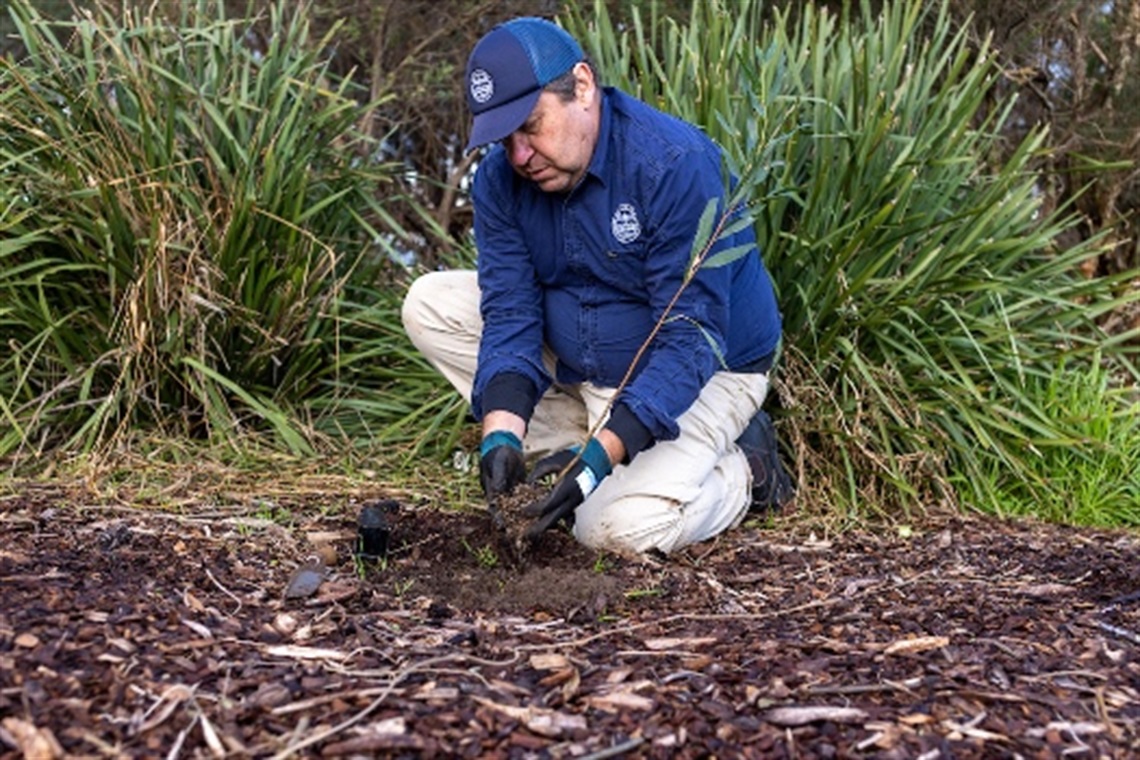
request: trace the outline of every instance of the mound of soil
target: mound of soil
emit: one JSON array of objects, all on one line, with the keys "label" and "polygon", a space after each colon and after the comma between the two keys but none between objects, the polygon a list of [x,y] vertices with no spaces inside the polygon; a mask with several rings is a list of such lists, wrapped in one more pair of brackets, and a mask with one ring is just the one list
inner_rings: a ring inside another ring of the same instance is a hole
[{"label": "mound of soil", "polygon": [[668,558],[602,555],[576,545],[565,532],[549,532],[521,558],[511,555],[485,513],[450,512],[404,504],[391,515],[388,557],[367,562],[353,556],[360,502],[183,507],[178,514],[91,502],[89,497],[29,484],[0,499],[0,757],[323,756],[566,758],[637,757],[873,758],[1134,757],[1140,752],[1140,541],[1135,535],[961,518],[928,525],[906,537],[854,533],[822,538],[806,534],[790,519],[752,524]]}]

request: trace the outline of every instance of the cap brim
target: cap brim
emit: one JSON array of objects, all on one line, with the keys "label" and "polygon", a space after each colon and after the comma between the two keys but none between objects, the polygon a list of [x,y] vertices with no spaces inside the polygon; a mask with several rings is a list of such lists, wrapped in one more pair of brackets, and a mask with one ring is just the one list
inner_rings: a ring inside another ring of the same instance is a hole
[{"label": "cap brim", "polygon": [[521,127],[530,115],[542,92],[541,88],[520,97],[474,116],[469,140],[465,149],[468,152],[484,145],[502,140]]}]

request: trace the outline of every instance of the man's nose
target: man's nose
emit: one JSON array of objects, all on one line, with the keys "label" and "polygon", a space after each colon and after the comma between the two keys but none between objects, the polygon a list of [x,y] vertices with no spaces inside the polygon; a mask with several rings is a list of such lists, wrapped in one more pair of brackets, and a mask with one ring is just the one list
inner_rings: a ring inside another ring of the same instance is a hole
[{"label": "man's nose", "polygon": [[521,167],[526,165],[533,153],[533,149],[527,136],[520,132],[514,132],[506,140],[506,148],[508,153],[508,157],[512,165]]}]

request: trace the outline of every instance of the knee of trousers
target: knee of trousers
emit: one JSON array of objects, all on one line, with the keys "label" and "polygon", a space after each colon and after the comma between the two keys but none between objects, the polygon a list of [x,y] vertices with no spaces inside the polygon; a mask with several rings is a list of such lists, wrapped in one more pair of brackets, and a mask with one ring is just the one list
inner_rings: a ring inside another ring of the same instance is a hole
[{"label": "knee of trousers", "polygon": [[738,524],[746,513],[750,500],[750,473],[747,461],[742,452],[734,446],[699,483],[687,482],[664,483],[662,477],[655,478],[651,484],[643,480],[634,481],[635,488],[617,478],[615,483],[603,482],[595,495],[601,497],[588,499],[575,513],[575,537],[583,544],[594,549],[636,553],[654,549],[667,553],[710,538]]},{"label": "knee of trousers", "polygon": [[585,503],[575,512],[574,537],[584,545],[595,550],[610,551],[621,554],[645,552],[654,549],[667,553],[676,548],[683,531],[684,516],[679,502],[663,497],[642,495],[624,497],[605,503]]},{"label": "knee of trousers", "polygon": [[424,333],[427,326],[427,306],[431,289],[430,284],[425,283],[425,277],[420,277],[413,281],[406,294],[401,306],[401,320],[406,332],[417,348],[421,348],[418,341]]},{"label": "knee of trousers", "polygon": [[407,335],[421,352],[428,354],[439,336],[473,331],[478,332],[481,327],[481,320],[479,316],[479,292],[475,273],[462,270],[449,270],[424,274],[413,281],[404,298],[401,308],[401,319]]}]

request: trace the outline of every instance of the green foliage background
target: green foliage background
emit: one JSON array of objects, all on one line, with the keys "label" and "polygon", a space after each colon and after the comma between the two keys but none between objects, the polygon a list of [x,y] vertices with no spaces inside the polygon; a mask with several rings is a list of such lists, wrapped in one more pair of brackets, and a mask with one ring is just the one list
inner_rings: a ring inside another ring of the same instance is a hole
[{"label": "green foliage background", "polygon": [[295,454],[313,453],[326,434],[350,435],[356,415],[350,408],[371,387],[384,388],[400,365],[397,355],[383,356],[358,389],[355,362],[375,362],[373,341],[393,324],[396,292],[379,290],[393,238],[403,233],[384,205],[400,198],[392,178],[398,167],[377,157],[376,142],[356,128],[361,108],[349,80],[332,78],[319,53],[326,41],[311,38],[304,16],[281,2],[267,18],[269,46],[260,51],[244,41],[249,24],[229,18],[214,3],[185,4],[173,18],[148,9],[88,16],[77,22],[52,27],[25,2],[12,6],[29,58],[21,64],[4,63],[0,91],[0,258],[0,336],[10,351],[0,363],[0,411],[8,424],[0,438],[0,453],[22,457],[55,451],[106,451],[139,434],[196,438],[239,446],[242,434],[264,432]]},{"label": "green foliage background", "polygon": [[[384,41],[431,15],[430,3],[371,6],[339,26],[325,7],[272,3],[255,19],[208,0],[95,12],[50,25],[27,0],[13,0],[14,20],[28,56],[0,58],[0,337],[10,353],[0,357],[0,455],[19,471],[73,452],[107,457],[158,438],[195,439],[239,453],[260,441],[302,456],[336,452],[345,459],[447,457],[471,435],[464,404],[408,345],[397,316],[407,273],[396,262],[413,249],[427,265],[462,265],[473,257],[462,184],[477,156],[460,157],[462,106],[450,81],[475,37],[516,7],[465,1],[422,40],[403,35],[397,52]],[[561,18],[594,54],[607,80],[702,126],[727,148],[742,181],[785,316],[786,350],[773,401],[804,504],[842,518],[901,517],[936,503],[1105,524],[1138,524],[1140,452],[1134,366],[1136,330],[1103,328],[1136,308],[1135,270],[1117,267],[1093,277],[1110,241],[1073,233],[1085,218],[1048,203],[1039,171],[1051,154],[1046,131],[1032,128],[1011,140],[1018,114],[996,52],[955,22],[947,6],[904,0],[846,6],[840,14],[798,3],[784,11],[750,0],[691,3],[570,5]],[[358,40],[360,53],[345,54],[346,39]]]}]

